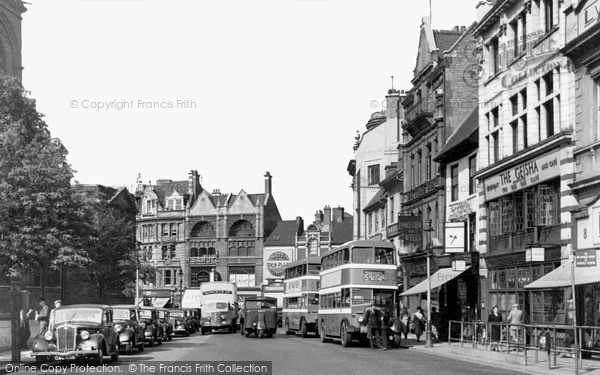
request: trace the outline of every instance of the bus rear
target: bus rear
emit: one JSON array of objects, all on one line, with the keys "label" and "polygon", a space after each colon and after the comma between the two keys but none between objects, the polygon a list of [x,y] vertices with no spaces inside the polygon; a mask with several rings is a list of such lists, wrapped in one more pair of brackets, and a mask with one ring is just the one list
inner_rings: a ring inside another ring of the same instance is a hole
[{"label": "bus rear", "polygon": [[350,341],[362,338],[366,339],[366,328],[364,320],[365,309],[374,301],[375,306],[388,311],[390,315],[394,315],[395,298],[397,287],[397,263],[394,246],[389,242],[360,240],[350,242],[327,252],[321,257],[320,284],[319,295],[320,300],[318,317],[320,334],[322,341],[329,339],[339,339],[343,346],[348,346]]}]

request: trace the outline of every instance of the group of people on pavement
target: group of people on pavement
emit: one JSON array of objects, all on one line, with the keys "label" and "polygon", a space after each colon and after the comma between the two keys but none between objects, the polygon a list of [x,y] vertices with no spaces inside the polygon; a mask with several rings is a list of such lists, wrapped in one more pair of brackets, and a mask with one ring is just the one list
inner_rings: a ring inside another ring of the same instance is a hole
[{"label": "group of people on pavement", "polygon": [[[30,309],[26,312],[22,308],[20,319],[20,340],[22,349],[27,349],[27,345],[29,338],[31,335],[31,330],[29,324],[29,319],[33,316],[35,320],[39,323],[39,334],[44,334],[48,329],[51,313],[50,307],[46,303],[46,299],[42,297],[38,298],[39,310]],[[56,300],[53,305],[55,309],[61,306],[62,304],[61,300]]]},{"label": "group of people on pavement", "polygon": [[[503,321],[502,315],[499,311],[498,306],[494,306],[488,318],[488,323],[492,323],[490,326],[490,340],[493,351],[498,351],[498,345],[502,338],[501,325]],[[522,319],[523,313],[518,303],[514,303],[506,321],[511,324],[509,330],[512,343],[518,343],[521,341],[520,336],[521,327],[520,326]]]}]

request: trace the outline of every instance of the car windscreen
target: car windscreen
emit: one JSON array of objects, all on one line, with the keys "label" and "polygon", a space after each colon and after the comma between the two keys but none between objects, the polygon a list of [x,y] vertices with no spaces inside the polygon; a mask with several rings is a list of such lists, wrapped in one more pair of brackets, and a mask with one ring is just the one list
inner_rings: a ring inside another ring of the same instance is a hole
[{"label": "car windscreen", "polygon": [[183,311],[171,311],[170,313],[171,317],[183,317],[184,315]]},{"label": "car windscreen", "polygon": [[55,325],[57,324],[73,322],[79,322],[102,323],[102,309],[86,308],[81,308],[79,309],[62,309],[54,311],[54,321]]},{"label": "car windscreen", "polygon": [[131,320],[131,316],[134,314],[128,309],[113,309],[113,320],[116,321],[126,321]]},{"label": "car windscreen", "polygon": [[140,310],[140,318],[149,319],[153,318],[152,317],[152,311],[150,310]]}]

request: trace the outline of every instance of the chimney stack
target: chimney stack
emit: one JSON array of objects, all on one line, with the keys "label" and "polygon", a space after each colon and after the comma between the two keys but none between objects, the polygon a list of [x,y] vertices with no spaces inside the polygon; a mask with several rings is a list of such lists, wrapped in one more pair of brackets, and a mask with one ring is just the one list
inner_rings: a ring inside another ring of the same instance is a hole
[{"label": "chimney stack", "polygon": [[296,234],[297,236],[301,236],[304,231],[304,224],[303,220],[301,216],[297,216],[296,219],[296,226],[297,230]]},{"label": "chimney stack", "polygon": [[193,202],[194,201],[202,190],[202,188],[200,182],[199,175],[197,170],[190,170],[189,174],[188,175],[188,193]]},{"label": "chimney stack", "polygon": [[323,218],[323,212],[321,210],[317,210],[315,213],[315,222],[318,226],[322,226],[321,225]]},{"label": "chimney stack", "polygon": [[343,221],[344,217],[344,208],[339,206],[333,209],[333,223],[340,223]]},{"label": "chimney stack", "polygon": [[268,195],[272,195],[272,177],[269,171],[268,170],[264,176],[265,178],[265,194]]},{"label": "chimney stack", "polygon": [[331,207],[327,205],[326,204],[323,210],[324,214],[324,224],[330,228],[328,228],[330,231],[331,225]]},{"label": "chimney stack", "polygon": [[215,196],[221,195],[220,190],[221,189],[213,189],[212,195],[217,195]]}]

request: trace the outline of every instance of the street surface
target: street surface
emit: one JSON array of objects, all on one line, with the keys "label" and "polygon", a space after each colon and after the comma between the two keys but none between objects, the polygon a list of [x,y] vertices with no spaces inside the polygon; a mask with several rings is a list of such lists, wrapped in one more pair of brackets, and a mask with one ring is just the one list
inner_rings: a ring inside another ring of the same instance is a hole
[{"label": "street surface", "polygon": [[[117,362],[110,362],[110,357],[105,357],[104,364],[113,369],[103,373],[115,373],[119,371],[115,366],[119,367],[121,373],[128,374],[133,365],[139,369],[143,364],[174,364],[186,362],[211,361],[234,361],[238,363],[242,361],[273,361],[273,375],[300,374],[342,374],[346,375],[357,374],[409,374],[413,375],[452,374],[516,374],[511,370],[477,364],[407,349],[373,350],[368,347],[361,347],[357,342],[345,349],[337,342],[322,343],[316,336],[303,339],[298,336],[287,336],[280,331],[272,338],[259,339],[252,336],[246,338],[239,334],[215,333],[202,336],[198,333],[186,338],[179,337],[154,348],[146,347],[144,352],[127,356],[122,354]],[[63,373],[58,371],[27,371],[27,374]],[[91,373],[86,372],[67,370],[66,373],[72,374]]]}]

